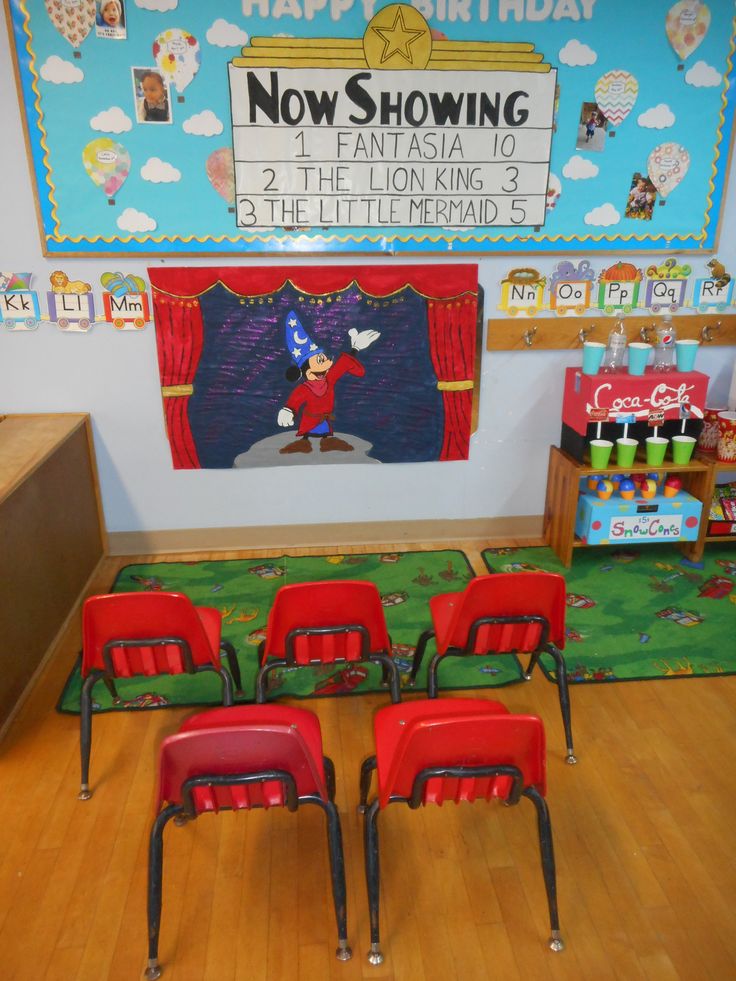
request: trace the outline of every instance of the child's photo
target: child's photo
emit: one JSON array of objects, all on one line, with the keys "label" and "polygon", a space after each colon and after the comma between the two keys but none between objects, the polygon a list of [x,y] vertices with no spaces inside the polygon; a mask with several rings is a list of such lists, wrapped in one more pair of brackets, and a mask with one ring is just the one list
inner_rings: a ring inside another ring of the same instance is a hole
[{"label": "child's photo", "polygon": [[164,79],[162,73],[156,68],[131,68],[132,72],[137,121],[141,123],[172,123],[170,94],[168,84]]},{"label": "child's photo", "polygon": [[608,122],[596,102],[583,102],[579,118],[576,149],[583,150],[603,151],[605,147],[605,139]]},{"label": "child's photo", "polygon": [[656,188],[648,177],[637,172],[633,174],[624,217],[642,220],[652,220],[653,212],[657,194]]},{"label": "child's photo", "polygon": [[95,4],[96,12],[96,36],[104,38],[123,39],[127,37],[124,0],[96,0]]}]

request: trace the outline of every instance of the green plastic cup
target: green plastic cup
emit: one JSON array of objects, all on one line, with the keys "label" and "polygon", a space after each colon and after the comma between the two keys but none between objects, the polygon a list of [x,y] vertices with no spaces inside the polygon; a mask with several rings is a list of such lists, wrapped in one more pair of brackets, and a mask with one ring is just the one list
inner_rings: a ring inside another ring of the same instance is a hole
[{"label": "green plastic cup", "polygon": [[617,466],[629,468],[633,465],[638,447],[638,441],[628,437],[623,437],[616,440]]},{"label": "green plastic cup", "polygon": [[676,435],[672,437],[672,458],[674,463],[683,465],[690,462],[696,442],[696,438],[686,435]]},{"label": "green plastic cup", "polygon": [[667,438],[656,436],[646,437],[646,461],[649,466],[660,466],[663,464],[669,440]]},{"label": "green plastic cup", "polygon": [[604,469],[608,467],[609,462],[613,448],[613,442],[608,440],[600,439],[595,439],[590,441],[589,445],[591,465],[594,469]]}]

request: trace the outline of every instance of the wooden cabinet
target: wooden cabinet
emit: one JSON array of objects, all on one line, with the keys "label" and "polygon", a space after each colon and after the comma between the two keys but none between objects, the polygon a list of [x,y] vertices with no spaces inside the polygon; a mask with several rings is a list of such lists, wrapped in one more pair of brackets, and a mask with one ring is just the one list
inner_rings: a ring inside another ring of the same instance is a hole
[{"label": "wooden cabinet", "polygon": [[[553,549],[565,566],[571,565],[573,547],[584,546],[584,542],[577,538],[574,532],[580,482],[580,478],[593,474],[616,474],[629,473],[632,468],[624,468],[611,465],[602,470],[591,467],[589,463],[579,461],[553,445],[550,449],[543,530],[546,544]],[[704,504],[697,541],[679,542],[684,555],[693,561],[701,561],[706,541],[728,541],[729,537],[708,538],[707,533],[708,511],[713,495],[717,473],[733,469],[733,464],[724,464],[698,456],[685,466],[669,462],[659,467],[648,466],[644,460],[637,462],[634,469],[638,471],[676,473],[683,480],[683,488]],[[730,536],[730,540],[735,540],[736,536]]]},{"label": "wooden cabinet", "polygon": [[106,549],[89,416],[82,414],[58,414],[50,415],[10,415],[0,418],[0,624],[0,727],[7,720],[70,613]]}]

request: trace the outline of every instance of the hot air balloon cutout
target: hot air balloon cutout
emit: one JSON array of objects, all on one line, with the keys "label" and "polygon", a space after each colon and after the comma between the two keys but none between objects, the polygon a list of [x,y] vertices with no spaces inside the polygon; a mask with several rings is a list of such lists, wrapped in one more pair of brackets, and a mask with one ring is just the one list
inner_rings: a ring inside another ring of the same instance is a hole
[{"label": "hot air balloon cutout", "polygon": [[[683,61],[689,57],[702,42],[710,26],[711,18],[711,12],[707,5],[699,0],[679,0],[667,13],[665,27],[670,44],[676,53]],[[684,66],[682,64],[677,67],[682,70]]]},{"label": "hot air balloon cutout", "polygon": [[213,188],[226,202],[230,213],[235,213],[235,178],[233,153],[231,147],[224,147],[216,150],[209,155],[206,162],[206,170],[207,176]]},{"label": "hot air balloon cutout", "polygon": [[82,57],[78,47],[85,39],[94,25],[96,13],[95,0],[45,0],[45,6],[50,19],[55,28],[70,44],[74,50],[72,55],[76,58]]},{"label": "hot air balloon cutout", "polygon": [[678,144],[670,142],[661,144],[654,149],[650,154],[647,161],[647,167],[649,176],[660,196],[660,206],[666,203],[664,199],[680,184],[689,169],[690,155],[686,148]]},{"label": "hot air balloon cutout", "polygon": [[130,170],[131,162],[130,155],[126,148],[109,137],[100,137],[87,144],[82,153],[82,159],[86,172],[95,185],[102,188],[108,199],[108,204],[115,205],[115,195],[127,178]]},{"label": "hot air balloon cutout", "polygon": [[174,85],[178,93],[177,102],[184,102],[183,91],[193,79],[199,68],[201,60],[200,46],[196,38],[184,29],[171,28],[158,35],[153,44],[153,56],[165,79]]},{"label": "hot air balloon cutout", "polygon": [[[614,127],[621,124],[629,114],[636,101],[639,87],[637,79],[628,72],[621,70],[613,70],[600,77],[595,86],[595,95],[598,108]],[[615,136],[613,130],[609,130],[609,136]]]}]

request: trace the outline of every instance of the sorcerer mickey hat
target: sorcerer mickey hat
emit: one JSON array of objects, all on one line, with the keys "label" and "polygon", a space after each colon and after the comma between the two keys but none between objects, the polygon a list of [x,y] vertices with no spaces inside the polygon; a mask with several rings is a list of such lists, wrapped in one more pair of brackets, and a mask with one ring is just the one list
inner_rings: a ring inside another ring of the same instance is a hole
[{"label": "sorcerer mickey hat", "polygon": [[316,344],[305,331],[295,311],[290,311],[286,317],[285,330],[285,344],[288,352],[297,367],[301,368],[304,363],[312,356],[320,353],[324,353],[324,349]]}]

